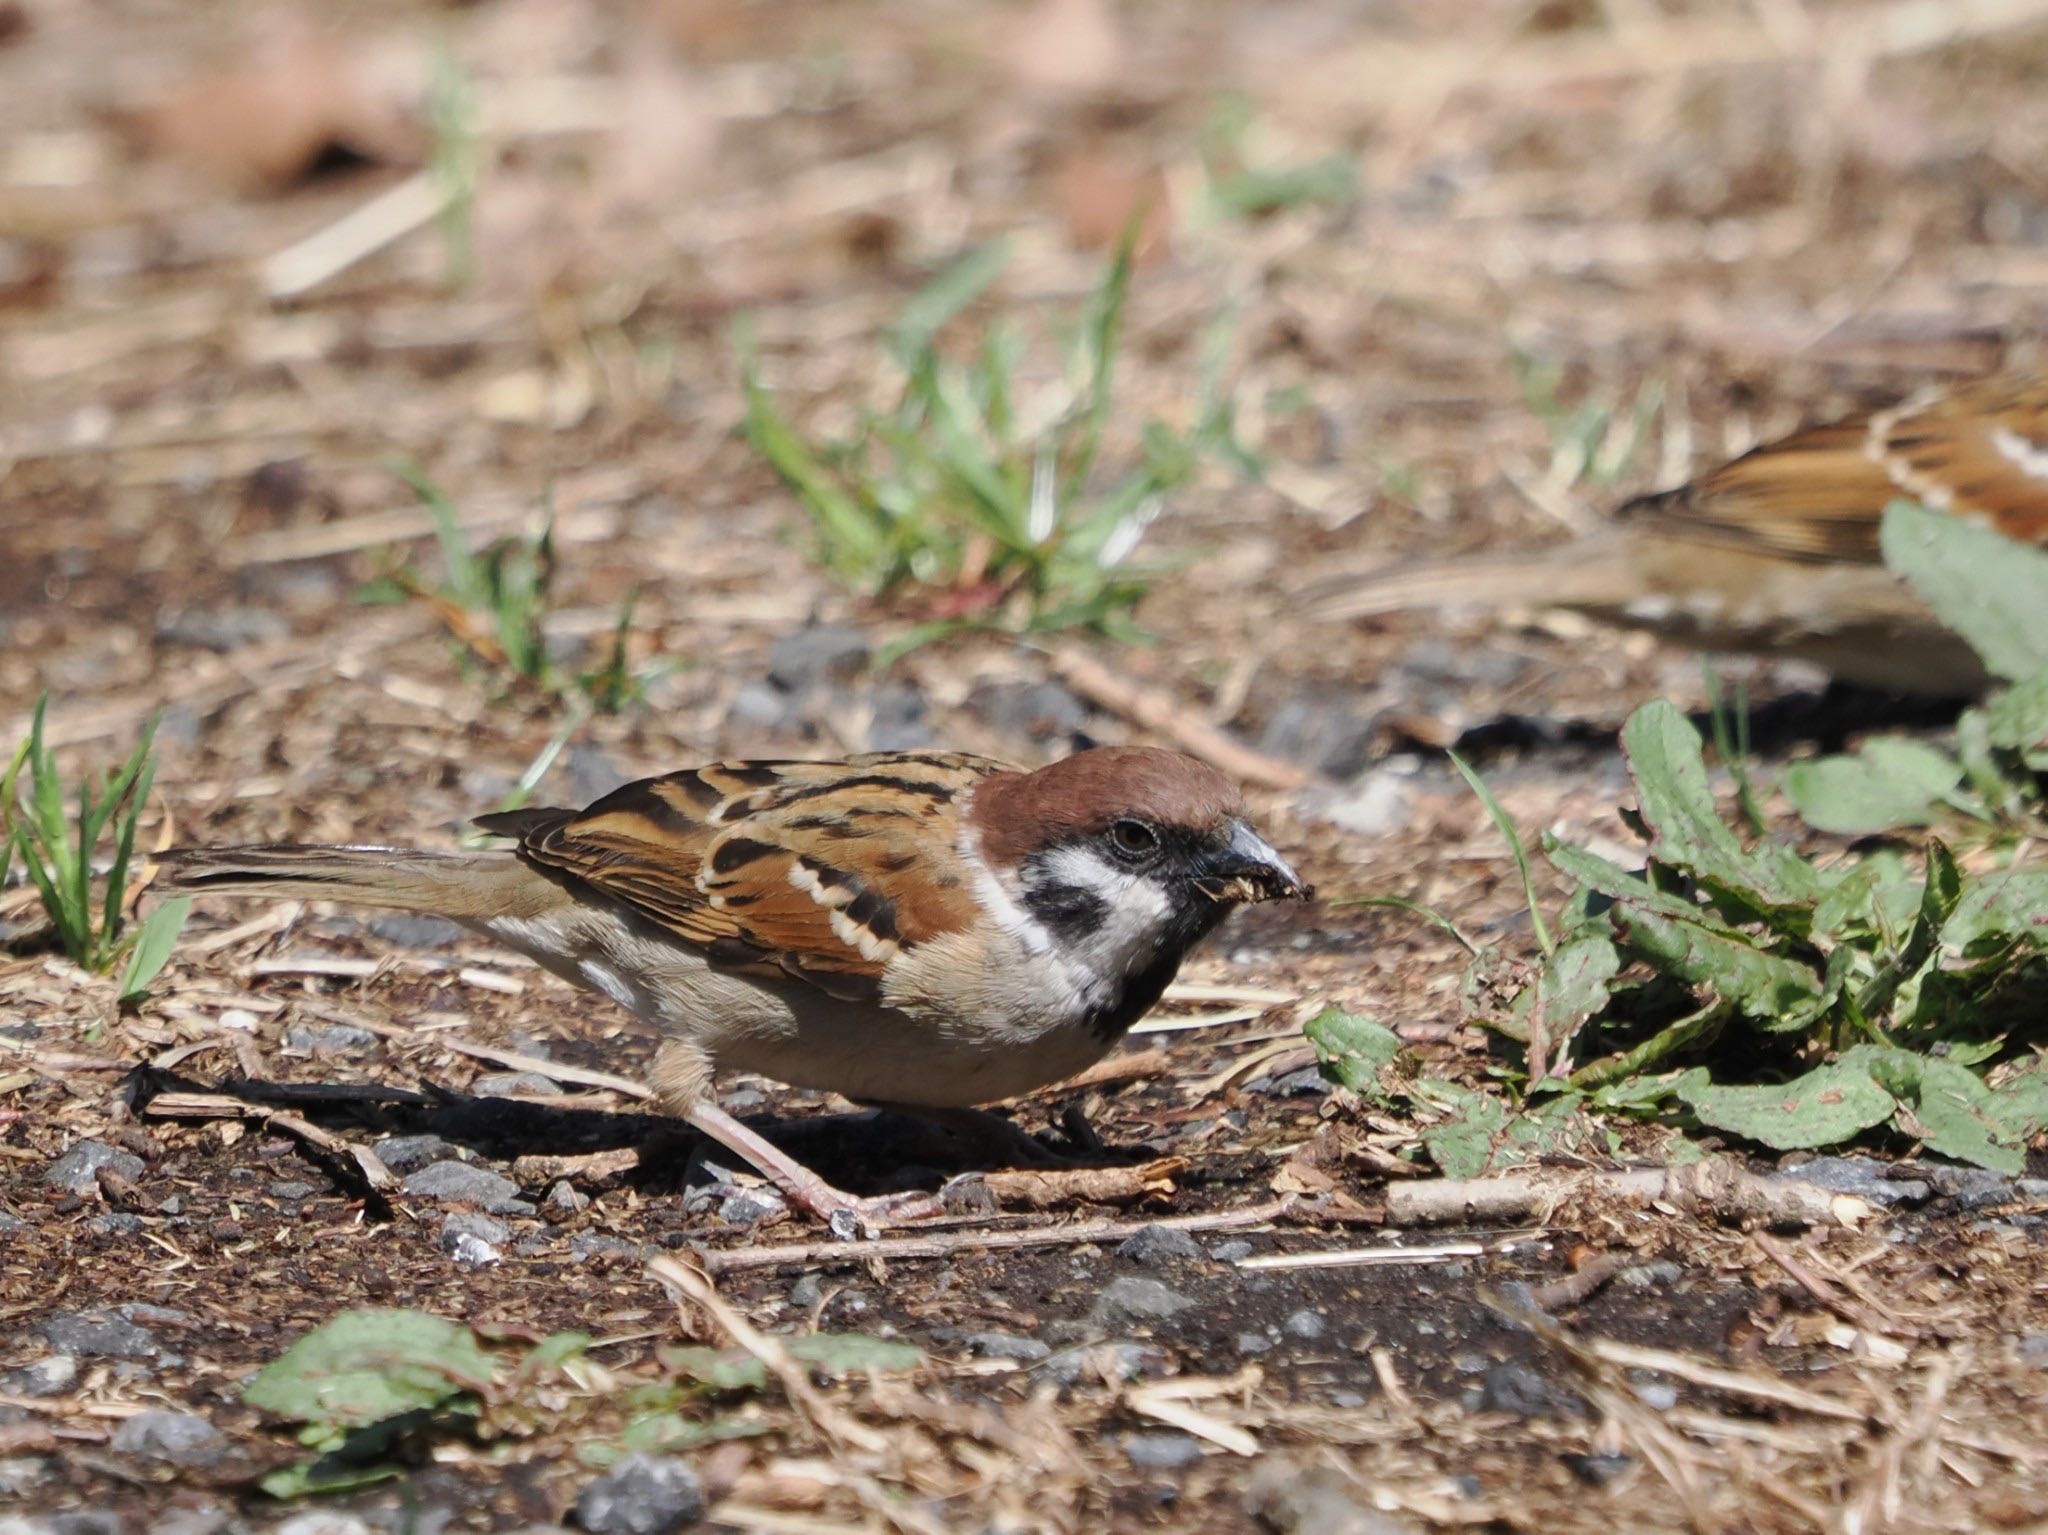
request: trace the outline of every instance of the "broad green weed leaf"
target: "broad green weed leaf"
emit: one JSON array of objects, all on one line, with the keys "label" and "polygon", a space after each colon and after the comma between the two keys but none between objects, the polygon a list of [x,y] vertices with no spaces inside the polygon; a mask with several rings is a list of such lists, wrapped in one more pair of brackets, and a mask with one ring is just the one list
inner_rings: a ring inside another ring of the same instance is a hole
[{"label": "broad green weed leaf", "polygon": [[865,1371],[902,1371],[917,1368],[923,1361],[924,1355],[917,1347],[904,1341],[857,1333],[816,1333],[784,1340],[784,1346],[793,1357],[831,1374],[848,1374]]},{"label": "broad green weed leaf", "polygon": [[2023,753],[2035,752],[2048,744],[2048,669],[1992,696],[1981,708],[1986,738],[1991,745]]},{"label": "broad green weed leaf", "polygon": [[1482,1176],[1492,1161],[1495,1137],[1506,1128],[1509,1113],[1501,1099],[1485,1092],[1432,1078],[1416,1081],[1411,1095],[1444,1117],[1420,1132],[1424,1147],[1445,1177],[1460,1179]]},{"label": "broad green weed leaf", "polygon": [[1620,971],[1622,959],[1611,937],[1604,931],[1590,928],[1567,938],[1546,961],[1541,974],[1541,1000],[1544,1022],[1554,1044],[1561,1043],[1575,1033],[1586,1020],[1605,1008],[1610,998],[1609,984]]},{"label": "broad green weed leaf", "polygon": [[492,1378],[498,1362],[467,1327],[419,1311],[364,1309],[344,1313],[300,1338],[279,1358],[263,1369],[243,1393],[251,1406],[297,1421],[346,1429],[360,1427],[409,1412],[434,1408]]},{"label": "broad green weed leaf", "polygon": [[1897,500],[1885,509],[1879,539],[1886,563],[1928,601],[1944,624],[1970,644],[1994,675],[2014,682],[2048,672],[2048,552],[2032,548],[1964,519],[1932,511],[1911,500]]},{"label": "broad green weed leaf", "polygon": [[1642,873],[1630,871],[1598,855],[1565,842],[1550,833],[1545,833],[1541,842],[1547,859],[1558,869],[1591,890],[1614,901],[1627,901],[1639,909],[1649,910],[1674,919],[1692,922],[1727,936],[1739,936],[1739,930],[1723,921],[1714,911],[1682,896],[1653,887]]},{"label": "broad green weed leaf", "polygon": [[1898,934],[1909,928],[1922,904],[1923,883],[1898,852],[1882,848],[1859,860],[1831,886],[1814,910],[1812,929],[1814,937],[1834,940]]},{"label": "broad green weed leaf", "polygon": [[1656,700],[1637,709],[1623,727],[1622,744],[1636,788],[1641,816],[1655,836],[1654,851],[1660,859],[1692,873],[1701,882],[1764,914],[1802,916],[1826,891],[1820,875],[1791,849],[1768,843],[1748,852],[1718,814],[1710,787],[1699,733],[1669,700]]},{"label": "broad green weed leaf", "polygon": [[1614,918],[1627,944],[1666,973],[1707,987],[1767,1029],[1803,1027],[1817,1012],[1825,999],[1820,977],[1808,966],[1759,949],[1745,939],[1728,937],[1688,921],[1676,921],[1623,901],[1615,907]]},{"label": "broad green weed leaf", "polygon": [[1779,1150],[1836,1145],[1892,1118],[1896,1106],[1893,1096],[1874,1081],[1866,1064],[1846,1060],[1819,1067],[1787,1083],[1746,1086],[1719,1086],[1708,1081],[1704,1069],[1688,1073],[1674,1085],[1677,1095],[1703,1123]]},{"label": "broad green weed leaf", "polygon": [[1940,930],[1944,948],[1965,958],[1980,958],[2016,943],[2041,951],[2048,951],[2048,870],[1990,873],[1970,882]]},{"label": "broad green weed leaf", "polygon": [[1305,1024],[1302,1031],[1316,1049],[1323,1076],[1342,1086],[1378,1100],[1386,1095],[1379,1074],[1383,1068],[1393,1065],[1403,1051],[1398,1035],[1375,1020],[1329,1007]]},{"label": "broad green weed leaf", "polygon": [[1963,779],[1963,767],[1947,755],[1915,741],[1880,736],[1865,743],[1856,755],[1838,755],[1793,765],[1784,774],[1783,787],[1801,818],[1818,830],[1843,835],[1865,835],[1930,823]]}]

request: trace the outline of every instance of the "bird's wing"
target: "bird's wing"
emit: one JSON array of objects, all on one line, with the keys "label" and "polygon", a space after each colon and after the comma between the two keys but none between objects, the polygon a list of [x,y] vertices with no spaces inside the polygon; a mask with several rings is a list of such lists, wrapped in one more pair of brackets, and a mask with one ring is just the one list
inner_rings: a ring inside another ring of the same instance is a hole
[{"label": "bird's wing", "polygon": [[973,785],[1006,765],[963,753],[874,753],[837,762],[745,761],[720,763],[628,784],[580,811],[523,811],[480,819],[485,829],[519,837],[520,854],[534,865],[577,880],[690,943],[721,967],[795,977],[848,1000],[872,1000],[888,962],[902,949],[970,925],[978,912],[959,838],[961,800]]}]

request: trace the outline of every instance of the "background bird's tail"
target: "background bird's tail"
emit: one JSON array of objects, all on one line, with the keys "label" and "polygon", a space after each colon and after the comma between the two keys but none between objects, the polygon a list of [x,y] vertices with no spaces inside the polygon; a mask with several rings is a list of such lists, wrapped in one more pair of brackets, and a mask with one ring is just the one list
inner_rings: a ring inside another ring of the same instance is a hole
[{"label": "background bird's tail", "polygon": [[1438,608],[1578,607],[1600,609],[1624,606],[1639,591],[1640,579],[1632,568],[1628,536],[1618,530],[1540,549],[1401,562],[1354,574],[1321,578],[1303,591],[1306,617],[1328,621]]},{"label": "background bird's tail", "polygon": [[160,856],[168,888],[202,893],[263,895],[278,899],[322,899],[369,907],[404,910],[465,920],[538,914],[563,898],[558,887],[507,851],[465,853],[383,847],[270,844],[233,847],[173,849]]}]

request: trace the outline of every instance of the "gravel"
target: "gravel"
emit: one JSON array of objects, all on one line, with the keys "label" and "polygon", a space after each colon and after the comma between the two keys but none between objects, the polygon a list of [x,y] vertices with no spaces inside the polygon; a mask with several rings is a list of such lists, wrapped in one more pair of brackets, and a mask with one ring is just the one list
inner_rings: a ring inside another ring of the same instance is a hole
[{"label": "gravel", "polygon": [[123,1178],[133,1181],[142,1177],[147,1169],[143,1159],[133,1153],[93,1139],[79,1141],[50,1164],[43,1174],[47,1183],[74,1193],[87,1194],[97,1190],[99,1170],[104,1168]]},{"label": "gravel", "polygon": [[1146,1226],[1121,1243],[1116,1250],[1118,1256],[1140,1264],[1156,1265],[1178,1259],[1199,1260],[1205,1255],[1192,1236],[1180,1229],[1155,1224]]},{"label": "gravel", "polygon": [[405,1194],[447,1203],[473,1204],[494,1212],[517,1199],[518,1186],[509,1179],[488,1169],[455,1160],[442,1160],[431,1163],[406,1177],[403,1186]]},{"label": "gravel", "polygon": [[702,1483],[688,1465],[676,1458],[633,1455],[620,1462],[612,1471],[583,1487],[576,1501],[577,1523],[592,1535],[664,1535],[697,1521],[704,1513],[705,1499]]},{"label": "gravel", "polygon": [[1122,1328],[1136,1323],[1164,1320],[1197,1305],[1193,1299],[1155,1279],[1126,1276],[1114,1280],[1103,1289],[1090,1313],[1090,1320],[1107,1329]]},{"label": "gravel", "polygon": [[373,1150],[386,1167],[399,1174],[411,1173],[450,1156],[453,1148],[439,1136],[427,1134],[387,1137],[375,1143]]},{"label": "gravel", "polygon": [[185,1467],[206,1466],[216,1461],[226,1452],[227,1442],[208,1420],[193,1414],[161,1409],[150,1409],[124,1420],[112,1435],[111,1444],[115,1452]]},{"label": "gravel", "polygon": [[1049,1345],[1040,1340],[996,1331],[970,1333],[962,1340],[971,1351],[981,1357],[1009,1360],[1025,1363],[1036,1363],[1049,1357],[1052,1351]]},{"label": "gravel", "polygon": [[152,1332],[128,1320],[101,1312],[71,1312],[52,1315],[40,1324],[38,1333],[55,1352],[83,1358],[117,1358],[132,1359],[155,1358],[161,1351],[161,1346]]},{"label": "gravel", "polygon": [[1125,1435],[1123,1442],[1126,1455],[1133,1466],[1153,1470],[1178,1470],[1194,1465],[1202,1458],[1202,1450],[1199,1442],[1189,1435],[1175,1432],[1133,1432]]},{"label": "gravel", "polygon": [[315,1053],[348,1053],[372,1048],[379,1043],[379,1036],[371,1031],[353,1025],[296,1023],[286,1027],[285,1043],[288,1048]]}]

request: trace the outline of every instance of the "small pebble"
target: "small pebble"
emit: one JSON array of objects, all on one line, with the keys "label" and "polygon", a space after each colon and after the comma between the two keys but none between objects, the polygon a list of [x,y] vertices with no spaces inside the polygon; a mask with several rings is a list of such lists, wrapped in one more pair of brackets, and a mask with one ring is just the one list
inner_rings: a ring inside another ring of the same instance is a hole
[{"label": "small pebble", "polygon": [[1238,1333],[1235,1343],[1238,1353],[1246,1357],[1257,1357],[1270,1351],[1274,1346],[1273,1340],[1263,1333],[1251,1329]]},{"label": "small pebble", "polygon": [[535,1071],[486,1074],[475,1079],[470,1090],[474,1097],[501,1097],[517,1095],[542,1096],[559,1096],[562,1091],[561,1085]]},{"label": "small pebble", "polygon": [[287,1048],[314,1053],[347,1053],[371,1048],[379,1042],[379,1036],[368,1030],[353,1025],[295,1023],[287,1027],[284,1041]]},{"label": "small pebble", "polygon": [[1049,1357],[1052,1351],[1049,1345],[1040,1340],[999,1332],[980,1332],[967,1335],[965,1343],[977,1356],[1010,1360],[1024,1363],[1035,1363]]},{"label": "small pebble", "polygon": [[1197,1305],[1193,1299],[1154,1279],[1125,1276],[1114,1280],[1103,1289],[1090,1313],[1091,1319],[1103,1327],[1116,1328],[1139,1322],[1163,1320]]},{"label": "small pebble", "polygon": [[1320,1313],[1311,1308],[1304,1307],[1293,1312],[1284,1320],[1283,1329],[1291,1336],[1304,1341],[1314,1341],[1323,1338],[1327,1331],[1327,1322]]},{"label": "small pebble", "polygon": [[439,1136],[427,1134],[387,1137],[375,1143],[373,1149],[380,1160],[394,1173],[407,1174],[449,1157],[453,1148]]},{"label": "small pebble", "polygon": [[54,1351],[83,1358],[153,1358],[161,1352],[156,1337],[146,1329],[122,1318],[101,1313],[59,1313],[44,1320],[37,1331]]},{"label": "small pebble", "polygon": [[1201,1444],[1190,1435],[1174,1432],[1132,1432],[1124,1436],[1124,1450],[1131,1464],[1142,1469],[1165,1470],[1180,1470],[1197,1463],[1202,1457]]},{"label": "small pebble", "polygon": [[111,1437],[111,1446],[117,1453],[184,1466],[203,1466],[218,1460],[226,1450],[226,1440],[210,1422],[194,1414],[151,1408],[122,1421]]},{"label": "small pebble", "polygon": [[1143,1227],[1115,1248],[1118,1256],[1142,1265],[1156,1265],[1178,1259],[1198,1260],[1203,1257],[1202,1249],[1186,1231],[1154,1224]]},{"label": "small pebble", "polygon": [[705,1509],[703,1486],[694,1471],[680,1459],[635,1454],[619,1462],[610,1472],[585,1486],[576,1499],[577,1524],[591,1535],[664,1535],[699,1520]]},{"label": "small pebble", "polygon": [[89,1194],[97,1191],[99,1170],[103,1168],[132,1182],[145,1176],[146,1164],[139,1156],[96,1139],[80,1140],[50,1164],[44,1174],[45,1183],[80,1194]]}]

